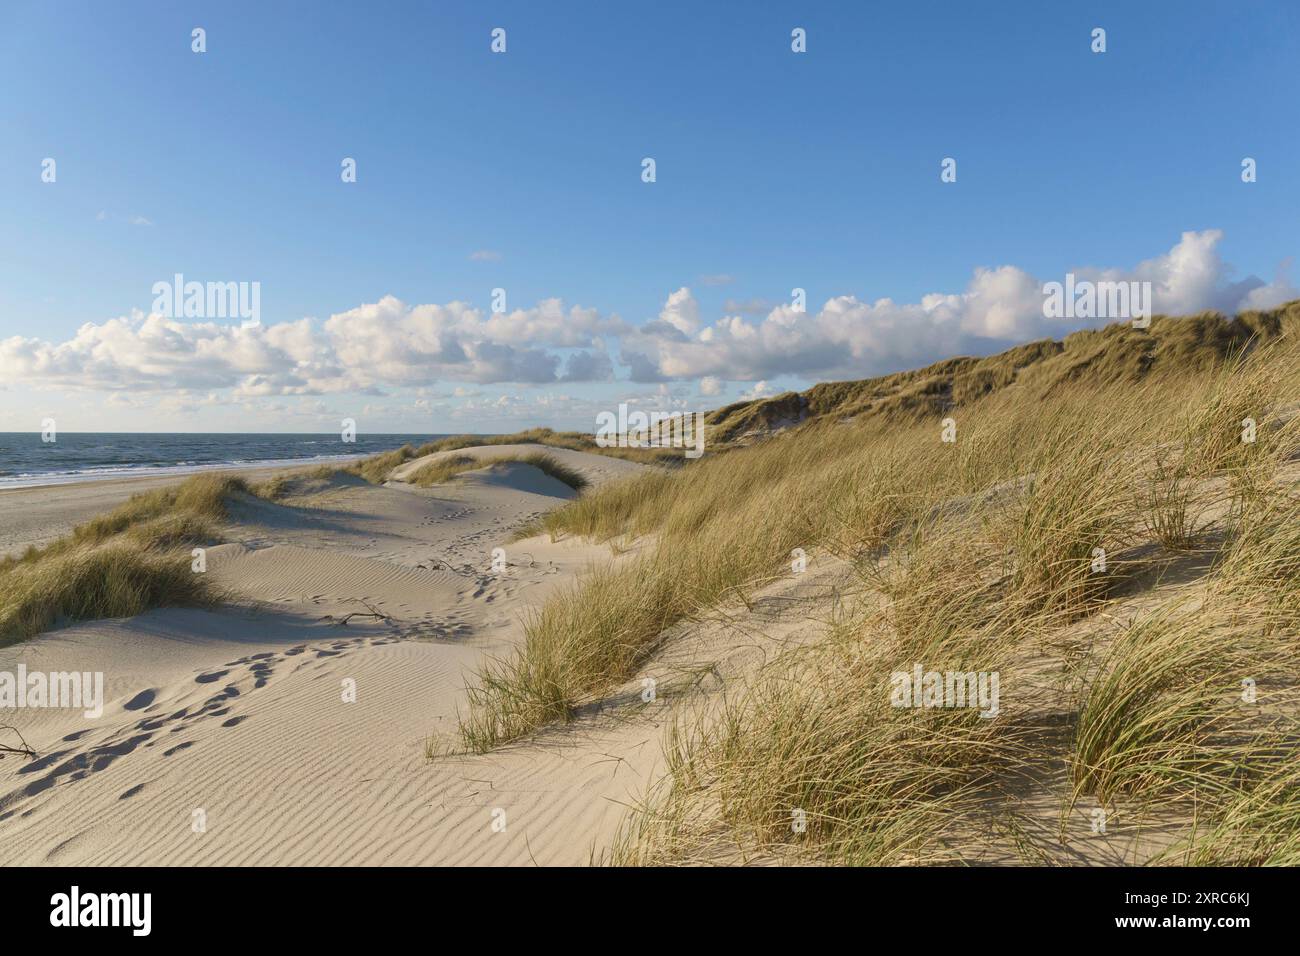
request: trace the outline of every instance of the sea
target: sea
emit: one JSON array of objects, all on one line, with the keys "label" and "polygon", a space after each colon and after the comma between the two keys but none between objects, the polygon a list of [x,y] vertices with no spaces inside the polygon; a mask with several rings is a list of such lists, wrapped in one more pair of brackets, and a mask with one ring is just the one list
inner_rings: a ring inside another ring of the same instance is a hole
[{"label": "sea", "polygon": [[446,436],[438,434],[356,434],[355,441],[345,443],[339,434],[133,433],[56,433],[54,442],[44,442],[40,432],[17,433],[0,431],[0,489],[144,476],[185,475],[204,471],[260,466],[344,463],[409,443],[417,445]]}]

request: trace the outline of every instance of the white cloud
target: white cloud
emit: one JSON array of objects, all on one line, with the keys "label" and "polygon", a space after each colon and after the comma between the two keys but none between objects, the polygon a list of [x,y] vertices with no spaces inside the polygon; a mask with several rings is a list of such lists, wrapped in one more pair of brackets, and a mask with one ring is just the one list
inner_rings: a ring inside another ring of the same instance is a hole
[{"label": "white cloud", "polygon": [[[986,354],[1016,342],[1064,335],[1089,323],[1078,319],[1047,319],[1043,311],[1042,281],[1013,266],[976,269],[963,293],[924,295],[918,303],[899,303],[887,297],[868,303],[851,296],[835,296],[815,312],[796,312],[791,305],[777,305],[761,321],[728,315],[709,327],[697,328],[695,303],[686,288],[670,295],[659,320],[621,335],[621,358],[637,381],[711,377],[734,381],[767,380],[783,374],[814,378],[859,377],[923,365],[955,354]],[[1282,270],[1271,285],[1253,277],[1235,283],[1229,279],[1232,271],[1217,254],[1221,231],[1186,232],[1168,253],[1142,262],[1130,270],[1081,268],[1073,270],[1079,279],[1151,282],[1154,312],[1178,315],[1213,309],[1232,314],[1243,309],[1274,305],[1297,296]]]},{"label": "white cloud", "polygon": [[607,352],[602,348],[572,352],[567,358],[561,380],[568,382],[582,382],[609,381],[613,379],[613,365]]},{"label": "white cloud", "polygon": [[1289,258],[1280,265],[1273,282],[1255,287],[1246,296],[1241,305],[1242,309],[1269,309],[1300,297],[1300,290],[1291,283],[1289,275],[1291,261]]},{"label": "white cloud", "polygon": [[562,361],[552,349],[575,349],[564,366],[568,381],[610,378],[612,367],[601,337],[619,321],[602,319],[594,309],[566,308],[556,299],[502,315],[488,315],[461,302],[410,307],[390,296],[330,317],[320,328],[307,319],[247,328],[232,324],[176,320],[144,313],[83,325],[71,339],[60,344],[23,336],[0,340],[0,379],[97,390],[134,389],[231,389],[240,397],[376,391],[388,387],[428,385],[438,381],[544,383],[559,380]]},{"label": "white cloud", "polygon": [[670,295],[663,310],[659,313],[659,321],[671,327],[686,336],[694,335],[700,328],[698,304],[688,288],[683,287]]},{"label": "white cloud", "polygon": [[44,384],[107,390],[132,387],[137,389],[220,388],[272,380],[280,383],[279,393],[294,394],[318,389],[343,373],[333,363],[328,349],[314,338],[306,320],[250,329],[206,323],[185,323],[136,312],[132,316],[113,319],[101,324],[85,323],[70,340],[55,344],[32,338],[13,337],[0,341],[0,377]]},{"label": "white cloud", "polygon": [[[976,269],[963,292],[930,294],[911,304],[884,298],[868,303],[848,294],[830,298],[817,311],[797,312],[788,304],[777,305],[760,318],[729,314],[706,326],[689,287],[671,292],[657,317],[638,326],[591,309],[546,299],[529,308],[495,315],[463,303],[409,305],[391,295],[330,316],[323,324],[308,319],[242,328],[239,324],[170,319],[143,312],[82,326],[64,342],[17,336],[0,340],[0,382],[85,390],[221,394],[222,400],[263,402],[270,397],[358,393],[378,395],[389,389],[428,388],[438,383],[531,385],[613,381],[616,375],[608,350],[614,338],[633,382],[699,381],[698,395],[721,395],[725,381],[757,382],[753,394],[781,375],[815,379],[860,377],[925,364],[953,354],[989,353],[1014,342],[1067,334],[1084,322],[1044,318],[1042,281],[1013,266]],[[1150,281],[1155,311],[1177,314],[1269,307],[1299,296],[1284,264],[1271,284],[1252,276],[1236,283],[1218,253],[1221,232],[1186,232],[1172,249],[1129,270],[1075,268],[1078,278]]]},{"label": "white cloud", "polygon": [[487,262],[497,262],[502,260],[503,256],[499,251],[487,249],[473,251],[468,258],[472,261]]}]

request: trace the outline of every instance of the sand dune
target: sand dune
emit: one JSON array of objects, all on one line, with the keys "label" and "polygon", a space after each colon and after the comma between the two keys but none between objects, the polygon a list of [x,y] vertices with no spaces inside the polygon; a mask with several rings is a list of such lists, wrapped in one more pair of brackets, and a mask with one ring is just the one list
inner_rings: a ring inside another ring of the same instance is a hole
[{"label": "sand dune", "polygon": [[[537,538],[511,543],[511,531],[572,494],[531,466],[515,465],[470,473],[444,486],[423,490],[395,481],[382,488],[344,480],[316,482],[284,505],[249,499],[236,505],[228,543],[208,550],[208,572],[230,600],[218,610],[160,609],[131,619],[76,624],[0,650],[0,670],[103,671],[104,713],[92,721],[76,710],[25,708],[14,721],[39,757],[0,761],[0,862],[7,864],[266,864],[581,863],[597,852],[647,784],[659,758],[663,706],[648,707],[637,719],[562,731],[485,756],[425,757],[429,738],[450,740],[472,671],[488,655],[503,656],[522,639],[522,615],[595,562],[619,560],[607,547]],[[19,512],[38,502],[44,513],[57,513],[68,489],[51,487],[0,499],[0,520],[9,535],[26,534]],[[595,484],[636,472],[641,465],[563,449],[547,450]],[[489,461],[513,449],[498,446],[458,451]],[[505,570],[493,572],[493,548],[504,548]]]},{"label": "sand dune", "polygon": [[500,459],[523,457],[543,453],[558,462],[582,473],[593,485],[634,474],[644,466],[622,459],[587,453],[559,447],[530,444],[502,444],[473,447],[437,452],[414,459],[395,468],[389,477],[395,482],[405,482],[416,472],[430,463],[449,458],[462,457],[475,458],[486,465]]}]

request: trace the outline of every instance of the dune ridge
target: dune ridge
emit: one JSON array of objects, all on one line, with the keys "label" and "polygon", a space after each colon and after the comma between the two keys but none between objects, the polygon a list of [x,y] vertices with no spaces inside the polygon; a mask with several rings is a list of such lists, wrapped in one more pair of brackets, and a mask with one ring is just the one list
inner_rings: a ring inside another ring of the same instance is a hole
[{"label": "dune ridge", "polygon": [[[467,764],[457,757],[428,762],[429,738],[452,733],[468,679],[485,655],[507,653],[519,639],[522,616],[556,586],[590,566],[619,559],[606,547],[573,541],[509,540],[513,531],[573,494],[530,465],[516,465],[429,490],[392,480],[384,486],[311,477],[276,502],[251,497],[231,501],[227,543],[209,547],[207,575],[226,600],[215,609],[161,609],[123,620],[82,622],[0,649],[0,666],[105,672],[105,713],[95,722],[61,709],[22,711],[22,732],[40,756],[0,763],[0,861],[9,864],[337,864],[586,862],[594,832],[615,826],[620,800],[633,800],[630,773],[609,778],[604,768],[559,748]],[[638,472],[644,465],[557,448],[553,452],[595,484]],[[506,835],[493,832],[491,811],[500,802],[508,813]],[[500,447],[462,451],[494,460]],[[355,703],[342,702],[346,682],[355,682]],[[504,567],[493,571],[494,548],[503,548]]]},{"label": "dune ridge", "polygon": [[[1062,348],[1028,348],[1032,360],[995,388],[920,388],[926,401],[836,407],[800,421],[721,429],[720,453],[677,469],[550,444],[544,450],[590,485],[582,494],[521,458],[539,451],[533,441],[461,442],[377,457],[350,470],[287,474],[227,495],[206,572],[222,603],[67,624],[0,650],[0,669],[103,670],[107,705],[95,722],[63,709],[22,712],[22,732],[39,757],[0,762],[0,863],[437,864],[463,865],[828,863],[1086,864],[1295,862],[1300,843],[1293,784],[1300,681],[1285,636],[1294,633],[1300,516],[1300,398],[1291,303],[1258,341],[1250,321],[1195,320],[1189,335],[1162,322],[1137,364],[1117,361],[1130,335],[1109,329]],[[1001,674],[1000,723],[966,710],[904,711],[890,705],[889,681],[902,666]],[[1258,681],[1266,706],[1245,712],[1235,703],[1243,673]],[[415,476],[450,460],[457,466],[424,488]],[[0,513],[40,501],[0,495]]]}]

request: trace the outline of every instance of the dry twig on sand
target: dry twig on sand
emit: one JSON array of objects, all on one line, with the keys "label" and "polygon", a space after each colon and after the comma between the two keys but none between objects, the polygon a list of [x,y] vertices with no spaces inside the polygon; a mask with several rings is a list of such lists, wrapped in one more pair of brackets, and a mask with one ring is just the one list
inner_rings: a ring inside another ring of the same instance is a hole
[{"label": "dry twig on sand", "polygon": [[36,751],[29,746],[16,727],[9,725],[0,725],[0,731],[12,731],[14,735],[18,737],[21,746],[15,747],[0,743],[0,759],[2,759],[8,754],[15,754],[27,757],[29,759],[34,759],[37,755]]},{"label": "dry twig on sand", "polygon": [[371,617],[376,618],[386,623],[391,623],[392,619],[368,602],[358,599],[358,603],[362,603],[367,608],[366,612],[357,611],[351,612],[337,619],[332,615],[326,615],[319,619],[322,621],[330,621],[345,627],[353,617]]}]

